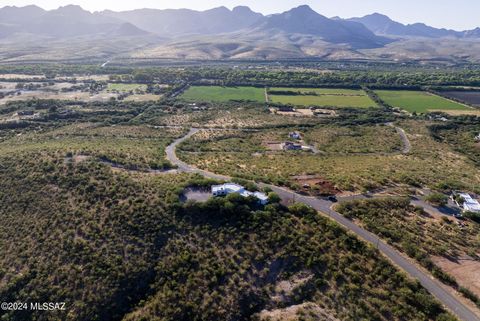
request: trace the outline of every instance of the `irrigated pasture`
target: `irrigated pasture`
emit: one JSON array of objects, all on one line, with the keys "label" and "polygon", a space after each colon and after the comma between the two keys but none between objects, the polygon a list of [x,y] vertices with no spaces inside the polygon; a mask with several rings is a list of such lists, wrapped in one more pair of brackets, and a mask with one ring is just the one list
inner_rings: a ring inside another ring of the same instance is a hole
[{"label": "irrigated pasture", "polygon": [[202,101],[225,102],[234,100],[238,101],[242,100],[247,101],[265,102],[265,89],[253,87],[232,87],[210,86],[192,86],[185,91],[181,98],[188,101]]},{"label": "irrigated pasture", "polygon": [[269,91],[269,100],[274,103],[288,104],[305,106],[354,107],[362,108],[375,107],[376,105],[363,90],[327,88],[271,88]]},{"label": "irrigated pasture", "polygon": [[409,112],[424,113],[434,110],[469,110],[469,107],[433,94],[421,91],[391,90],[378,90],[376,92],[383,101],[392,106],[405,110]]}]

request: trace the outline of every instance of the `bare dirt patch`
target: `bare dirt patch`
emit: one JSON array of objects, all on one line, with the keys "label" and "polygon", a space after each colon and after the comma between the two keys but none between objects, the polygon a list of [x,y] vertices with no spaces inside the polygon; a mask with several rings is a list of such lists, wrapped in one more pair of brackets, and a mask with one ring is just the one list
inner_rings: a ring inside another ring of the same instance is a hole
[{"label": "bare dirt patch", "polygon": [[332,117],[337,115],[335,111],[333,110],[325,109],[321,109],[317,108],[312,111],[314,115],[319,116],[330,116]]},{"label": "bare dirt patch", "polygon": [[207,189],[192,188],[188,188],[183,192],[182,199],[185,201],[189,201],[187,200],[199,202],[204,202],[206,201],[212,196],[210,191]]},{"label": "bare dirt patch", "polygon": [[125,101],[139,102],[154,101],[158,100],[162,97],[161,95],[145,94],[134,94],[125,98]]},{"label": "bare dirt patch", "polygon": [[0,74],[0,79],[10,79],[8,80],[15,79],[43,79],[46,77],[43,75],[34,75],[16,74]]},{"label": "bare dirt patch", "polygon": [[451,261],[443,257],[432,257],[433,262],[442,269],[442,270],[455,277],[455,278],[460,285],[467,288],[478,296],[480,296],[480,262],[466,256],[462,256],[456,261]]},{"label": "bare dirt patch", "polygon": [[91,156],[83,155],[75,155],[72,157],[72,161],[75,163],[79,163],[87,161],[90,157]]},{"label": "bare dirt patch", "polygon": [[260,312],[258,316],[260,321],[298,321],[302,320],[307,321],[319,320],[324,321],[339,321],[332,314],[314,303],[307,302],[297,305],[293,305],[289,307],[282,309],[268,310],[264,310]]},{"label": "bare dirt patch", "polygon": [[90,97],[89,93],[85,92],[69,92],[61,93],[63,92],[55,93],[57,92],[35,91],[27,91],[29,92],[24,92],[20,95],[16,94],[7,96],[1,100],[0,98],[0,103],[5,103],[11,101],[22,101],[34,99],[49,99],[68,100],[87,101]]},{"label": "bare dirt patch", "polygon": [[291,181],[299,186],[301,192],[313,196],[321,196],[336,195],[342,192],[332,183],[326,180],[319,176],[315,175],[302,175],[300,176],[296,176],[292,177]]},{"label": "bare dirt patch", "polygon": [[291,111],[281,111],[274,108],[270,108],[270,112],[273,114],[285,116],[298,117],[312,117],[314,116],[314,112],[310,109],[295,109]]},{"label": "bare dirt patch", "polygon": [[265,141],[261,143],[263,144],[262,145],[266,147],[267,150],[272,151],[279,151],[283,150],[282,147],[282,142],[276,141]]},{"label": "bare dirt patch", "polygon": [[462,110],[440,110],[430,109],[429,112],[440,112],[445,113],[452,116],[471,115],[480,116],[480,109]]},{"label": "bare dirt patch", "polygon": [[275,287],[275,292],[272,297],[272,301],[278,303],[282,303],[289,302],[291,297],[294,295],[295,290],[299,288],[304,286],[312,280],[313,276],[312,272],[303,271],[293,276],[289,279],[278,282]]}]

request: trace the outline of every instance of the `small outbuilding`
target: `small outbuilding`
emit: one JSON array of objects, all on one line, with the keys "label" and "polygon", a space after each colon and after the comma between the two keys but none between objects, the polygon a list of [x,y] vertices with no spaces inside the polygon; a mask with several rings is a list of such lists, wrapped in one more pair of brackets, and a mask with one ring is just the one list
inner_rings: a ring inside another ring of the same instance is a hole
[{"label": "small outbuilding", "polygon": [[289,135],[290,138],[293,139],[300,140],[301,138],[301,137],[300,133],[296,132],[290,132]]},{"label": "small outbuilding", "polygon": [[282,149],[287,151],[290,150],[302,150],[302,145],[300,144],[295,143],[291,142],[284,142],[282,145]]}]

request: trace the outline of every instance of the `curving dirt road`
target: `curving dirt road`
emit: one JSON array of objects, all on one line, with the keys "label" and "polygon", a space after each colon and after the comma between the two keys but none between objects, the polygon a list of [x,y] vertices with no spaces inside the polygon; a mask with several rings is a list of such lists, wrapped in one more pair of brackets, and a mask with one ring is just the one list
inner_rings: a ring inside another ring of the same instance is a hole
[{"label": "curving dirt road", "polygon": [[388,126],[395,128],[398,134],[399,134],[403,144],[402,154],[406,154],[410,153],[411,149],[411,143],[407,136],[405,131],[401,128],[396,126],[392,123],[387,123],[387,127]]},{"label": "curving dirt road", "polygon": [[[352,232],[362,239],[376,246],[380,252],[413,278],[417,280],[433,295],[460,319],[466,321],[480,321],[480,317],[477,315],[443,287],[441,283],[435,279],[428,273],[420,269],[413,263],[408,260],[399,252],[381,240],[375,235],[367,231],[346,218],[339,213],[331,210],[333,203],[326,200],[301,195],[282,187],[262,183],[258,183],[258,187],[269,187],[284,200],[294,200],[308,205],[318,211],[327,215],[332,219]],[[193,128],[186,135],[176,140],[166,148],[167,159],[173,164],[177,165],[179,170],[190,173],[197,173],[206,177],[219,180],[230,180],[230,177],[213,173],[199,169],[184,162],[179,159],[176,154],[176,147],[199,131],[199,129]],[[398,128],[403,134],[408,142],[405,146],[404,151],[409,152],[411,147],[407,137],[402,129]]]}]

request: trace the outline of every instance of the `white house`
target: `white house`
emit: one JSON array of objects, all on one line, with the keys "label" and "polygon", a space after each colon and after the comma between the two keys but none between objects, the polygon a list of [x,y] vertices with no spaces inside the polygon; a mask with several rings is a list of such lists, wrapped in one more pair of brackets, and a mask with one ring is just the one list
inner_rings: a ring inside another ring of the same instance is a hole
[{"label": "white house", "polygon": [[237,193],[242,194],[240,193],[245,192],[245,188],[243,186],[233,183],[227,183],[225,184],[219,185],[215,185],[211,188],[213,197],[214,196],[225,196],[232,193]]},{"label": "white house", "polygon": [[471,212],[480,213],[480,204],[477,200],[472,198],[468,193],[460,193],[459,195],[464,201],[462,205],[461,205],[464,211],[467,212]]},{"label": "white house", "polygon": [[247,190],[242,186],[238,184],[232,183],[227,183],[225,184],[212,186],[211,190],[214,197],[223,196],[234,193],[237,193],[244,197],[253,196],[257,198],[260,204],[264,205],[268,204],[268,197],[265,193],[257,192],[251,192]]},{"label": "white house", "polygon": [[268,204],[269,200],[268,196],[264,193],[259,192],[255,192],[254,195],[259,201],[259,202],[261,205],[265,205]]},{"label": "white house", "polygon": [[301,138],[301,137],[300,133],[296,132],[290,132],[289,135],[289,137],[293,139],[300,140]]}]

